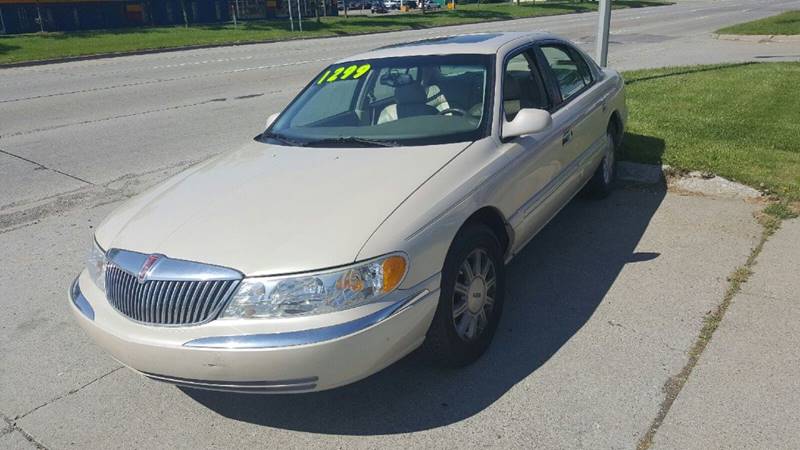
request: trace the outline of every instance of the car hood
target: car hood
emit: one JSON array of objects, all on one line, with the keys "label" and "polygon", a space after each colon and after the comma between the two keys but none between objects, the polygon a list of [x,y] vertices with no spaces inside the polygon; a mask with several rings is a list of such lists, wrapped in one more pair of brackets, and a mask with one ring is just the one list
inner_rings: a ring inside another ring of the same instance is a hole
[{"label": "car hood", "polygon": [[362,246],[386,218],[421,185],[469,144],[461,143],[430,146],[383,148],[313,148],[270,145],[254,141],[238,151],[225,153],[193,167],[129,201],[109,216],[97,229],[95,238],[104,249],[117,248],[230,267],[250,276],[291,273],[332,267],[353,262]]}]

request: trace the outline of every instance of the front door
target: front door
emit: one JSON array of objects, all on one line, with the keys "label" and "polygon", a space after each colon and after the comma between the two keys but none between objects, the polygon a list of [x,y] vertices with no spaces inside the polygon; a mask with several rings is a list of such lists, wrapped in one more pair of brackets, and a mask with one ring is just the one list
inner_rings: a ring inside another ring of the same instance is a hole
[{"label": "front door", "polygon": [[[504,151],[516,153],[509,176],[508,190],[505,194],[503,201],[508,202],[509,210],[515,211],[508,219],[515,232],[515,250],[525,244],[541,226],[543,220],[537,220],[536,210],[547,198],[548,194],[555,187],[567,161],[562,150],[561,136],[558,131],[558,127],[554,126],[540,133],[516,137],[505,142]],[[502,84],[501,123],[511,122],[521,109],[530,108],[549,110],[552,106],[552,101],[546,90],[533,50],[529,48],[511,54],[506,60],[501,77],[497,80]]]}]

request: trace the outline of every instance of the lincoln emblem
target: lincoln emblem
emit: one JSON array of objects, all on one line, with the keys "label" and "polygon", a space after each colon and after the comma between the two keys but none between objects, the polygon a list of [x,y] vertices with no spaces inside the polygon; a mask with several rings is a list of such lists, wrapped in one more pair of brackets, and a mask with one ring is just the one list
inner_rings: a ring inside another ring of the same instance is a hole
[{"label": "lincoln emblem", "polygon": [[138,274],[137,278],[139,283],[144,283],[145,280],[148,274],[156,263],[158,262],[161,256],[154,254],[153,255],[149,255],[143,264]]}]

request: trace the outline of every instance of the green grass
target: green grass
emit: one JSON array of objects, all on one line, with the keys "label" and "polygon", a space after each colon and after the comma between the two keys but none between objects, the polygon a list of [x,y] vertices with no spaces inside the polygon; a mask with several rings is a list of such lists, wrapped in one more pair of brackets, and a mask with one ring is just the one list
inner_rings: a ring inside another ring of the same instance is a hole
[{"label": "green grass", "polygon": [[782,220],[797,218],[800,214],[796,211],[786,202],[776,202],[770,204],[765,208],[763,212],[770,215]]},{"label": "green grass", "polygon": [[627,84],[629,115],[628,133],[623,144],[621,158],[633,161],[656,164],[665,163],[679,170],[694,170],[707,171],[772,193],[786,201],[800,201],[800,96],[796,95],[800,71],[800,63],[755,63],[747,64],[669,68],[628,72],[624,74]]},{"label": "green grass", "polygon": [[[324,17],[319,25],[312,19],[303,20],[303,33],[291,32],[288,20],[253,21],[242,23],[236,28],[231,24],[197,25],[186,28],[178,26],[121,29],[66,33],[53,33],[0,36],[0,64],[95,54],[125,52],[149,49],[160,49],[193,46],[330,36],[389,31],[419,29],[440,26],[531,17],[586,12],[596,10],[597,6],[593,3],[577,3],[569,1],[553,2],[542,4],[483,4],[459,5],[456,11],[443,10],[438,12],[372,16]],[[615,0],[615,7],[621,8],[653,6],[669,4],[659,1]]]},{"label": "green grass", "polygon": [[759,20],[748,22],[720,29],[715,33],[722,34],[753,35],[796,35],[800,34],[800,11],[790,11],[778,15],[769,17]]}]

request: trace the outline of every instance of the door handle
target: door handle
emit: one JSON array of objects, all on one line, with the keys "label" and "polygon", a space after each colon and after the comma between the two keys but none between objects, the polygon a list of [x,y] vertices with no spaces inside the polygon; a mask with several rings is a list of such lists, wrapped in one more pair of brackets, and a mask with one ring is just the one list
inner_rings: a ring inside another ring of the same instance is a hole
[{"label": "door handle", "polygon": [[607,101],[608,100],[604,99],[599,102],[598,102],[594,105],[594,109],[596,109],[601,108],[603,112],[606,112],[607,108]]},{"label": "door handle", "polygon": [[573,137],[573,133],[572,129],[568,129],[570,130],[565,131],[563,135],[562,136],[562,145],[566,145],[569,141],[571,141]]}]

